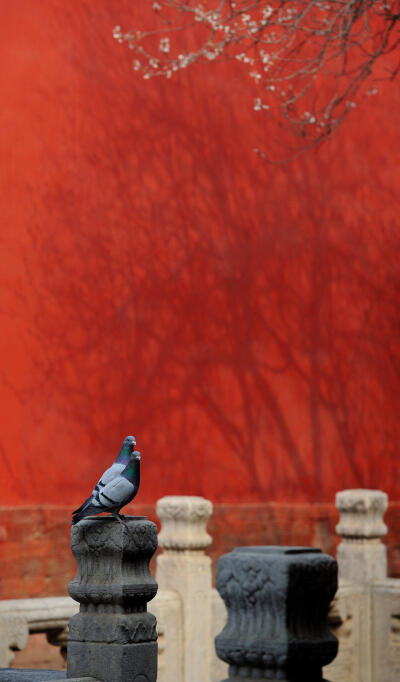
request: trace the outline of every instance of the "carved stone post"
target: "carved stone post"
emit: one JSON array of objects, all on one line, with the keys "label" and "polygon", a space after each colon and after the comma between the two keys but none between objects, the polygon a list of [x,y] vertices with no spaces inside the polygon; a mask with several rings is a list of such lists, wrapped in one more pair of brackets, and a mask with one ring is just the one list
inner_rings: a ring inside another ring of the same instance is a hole
[{"label": "carved stone post", "polygon": [[241,547],[219,558],[217,569],[217,589],[224,601],[228,612],[228,620],[224,629],[215,639],[217,655],[229,664],[229,682],[259,679],[298,680],[302,682],[322,681],[322,667],[333,660],[337,652],[337,641],[327,627],[327,617],[329,605],[337,589],[337,565],[335,560],[317,549],[296,547],[272,547]]},{"label": "carved stone post", "polygon": [[150,574],[149,562],[157,546],[157,533],[155,524],[142,517],[125,517],[127,528],[111,517],[96,518],[92,517],[81,521],[71,528],[71,547],[78,564],[78,573],[69,586],[69,592],[72,598],[80,603],[80,612],[70,619],[67,670],[67,678],[91,676],[103,682],[157,682],[157,644],[156,619],[151,613],[147,613],[147,602],[153,598],[157,591],[157,584]]},{"label": "carved stone post", "polygon": [[377,490],[356,489],[338,492],[336,496],[336,505],[340,514],[340,519],[336,529],[342,540],[337,549],[337,556],[339,568],[339,576],[342,586],[359,593],[353,596],[352,636],[354,643],[354,657],[358,678],[364,682],[380,682],[380,677],[374,678],[373,672],[374,662],[378,657],[375,652],[374,622],[378,612],[377,606],[374,602],[374,581],[386,580],[387,570],[386,546],[380,540],[387,532],[387,528],[383,521],[383,517],[388,505],[388,496],[384,492]]},{"label": "carved stone post", "polygon": [[376,490],[355,489],[338,492],[336,496],[336,505],[340,513],[340,520],[336,528],[337,533],[341,536],[342,540],[338,547],[337,554],[340,578],[346,580],[357,583],[367,584],[373,581],[386,578],[387,570],[386,547],[382,544],[381,539],[387,532],[387,528],[382,519],[388,505],[388,497],[386,493]]},{"label": "carved stone post", "polygon": [[182,599],[184,630],[183,663],[183,679],[192,682],[206,682],[210,679],[211,661],[211,597],[212,593],[211,560],[204,553],[204,548],[210,544],[212,540],[205,530],[207,522],[212,512],[212,503],[201,497],[189,497],[169,496],[157,501],[157,513],[162,523],[159,539],[159,544],[164,550],[163,554],[157,558],[157,580],[161,589],[175,590]]}]

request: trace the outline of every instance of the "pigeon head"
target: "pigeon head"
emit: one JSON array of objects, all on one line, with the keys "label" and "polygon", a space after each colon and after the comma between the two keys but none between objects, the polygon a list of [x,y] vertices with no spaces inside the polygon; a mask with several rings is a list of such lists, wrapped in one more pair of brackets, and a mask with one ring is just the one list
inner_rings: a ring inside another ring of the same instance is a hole
[{"label": "pigeon head", "polygon": [[129,435],[129,436],[126,437],[123,442],[123,447],[126,447],[131,449],[131,451],[133,450],[136,445],[136,440],[134,436]]},{"label": "pigeon head", "polygon": [[124,440],[120,451],[115,462],[127,464],[129,461],[133,451],[136,444],[136,440],[134,436],[127,436]]},{"label": "pigeon head", "polygon": [[132,458],[138,461],[142,460],[141,459],[141,455],[140,451],[136,451],[136,449],[132,454]]}]

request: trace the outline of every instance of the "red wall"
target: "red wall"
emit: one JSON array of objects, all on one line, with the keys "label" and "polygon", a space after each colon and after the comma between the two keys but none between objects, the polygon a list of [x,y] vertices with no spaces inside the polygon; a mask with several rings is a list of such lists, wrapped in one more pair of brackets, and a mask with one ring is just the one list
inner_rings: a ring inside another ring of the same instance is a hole
[{"label": "red wall", "polygon": [[253,501],[331,501],[337,489],[362,486],[385,489],[394,500],[400,496],[400,432],[399,199],[398,88],[391,83],[353,114],[331,142],[290,164],[268,165],[252,149],[269,149],[274,129],[252,108],[253,84],[239,66],[199,67],[170,81],[144,81],[131,69],[131,53],[112,39],[113,25],[131,26],[132,0],[49,0],[45,3],[18,0],[0,5],[1,159],[1,292],[0,453],[2,505],[79,503],[101,470],[109,464],[125,435],[134,432],[143,455],[143,479],[138,501],[149,504],[164,494],[202,494],[218,502]]}]

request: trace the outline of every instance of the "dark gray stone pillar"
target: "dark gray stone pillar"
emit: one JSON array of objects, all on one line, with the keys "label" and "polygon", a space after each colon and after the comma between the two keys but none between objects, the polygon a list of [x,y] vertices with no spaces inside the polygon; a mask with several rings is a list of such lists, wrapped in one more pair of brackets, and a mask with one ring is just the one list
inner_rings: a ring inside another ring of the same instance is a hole
[{"label": "dark gray stone pillar", "polygon": [[142,517],[125,517],[126,528],[113,517],[88,518],[71,527],[71,547],[78,564],[78,573],[69,585],[69,594],[80,603],[80,612],[71,618],[69,628],[67,678],[91,676],[103,682],[157,682],[157,643],[156,620],[152,614],[147,612],[147,602],[153,598],[157,591],[157,584],[150,574],[149,562],[157,547],[157,532],[155,524]]},{"label": "dark gray stone pillar", "polygon": [[229,682],[261,679],[312,682],[322,680],[322,667],[332,661],[336,655],[338,646],[336,639],[327,626],[328,607],[337,589],[337,565],[335,560],[317,549],[296,547],[241,547],[220,558],[217,565],[216,587],[224,601],[228,612],[227,624],[215,640],[217,656],[229,664]]}]

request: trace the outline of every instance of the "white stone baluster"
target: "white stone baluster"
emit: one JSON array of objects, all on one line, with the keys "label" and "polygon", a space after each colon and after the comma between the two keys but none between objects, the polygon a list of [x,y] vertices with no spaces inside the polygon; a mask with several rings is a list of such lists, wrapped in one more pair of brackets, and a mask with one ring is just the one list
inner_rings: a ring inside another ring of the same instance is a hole
[{"label": "white stone baluster", "polygon": [[375,647],[374,621],[376,617],[374,603],[375,586],[377,581],[386,579],[387,569],[386,548],[381,539],[387,532],[387,528],[383,521],[383,517],[388,505],[388,496],[383,492],[378,490],[357,489],[338,492],[336,496],[336,505],[340,514],[340,518],[336,530],[341,539],[337,552],[339,571],[339,604],[346,617],[336,632],[340,642],[338,659],[326,670],[326,677],[334,682],[384,682],[380,677],[375,677],[373,670],[374,651]]},{"label": "white stone baluster", "polygon": [[385,579],[387,572],[386,548],[380,540],[387,532],[387,527],[383,521],[383,517],[388,505],[388,495],[380,490],[371,490],[357,489],[338,492],[336,496],[336,505],[340,513],[340,520],[336,528],[337,533],[341,536],[342,540],[338,547],[337,558],[339,565],[339,575],[342,579],[357,583],[368,584],[375,580]]},{"label": "white stone baluster", "polygon": [[174,590],[181,596],[183,612],[183,682],[210,682],[212,637],[211,608],[212,585],[211,574],[211,559],[205,555],[204,549],[213,541],[206,531],[206,525],[212,512],[212,503],[201,497],[166,496],[157,502],[157,514],[162,524],[159,540],[159,544],[165,552],[157,558],[157,568],[156,577],[160,590]]}]

